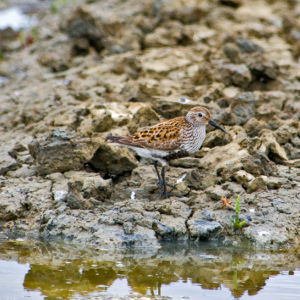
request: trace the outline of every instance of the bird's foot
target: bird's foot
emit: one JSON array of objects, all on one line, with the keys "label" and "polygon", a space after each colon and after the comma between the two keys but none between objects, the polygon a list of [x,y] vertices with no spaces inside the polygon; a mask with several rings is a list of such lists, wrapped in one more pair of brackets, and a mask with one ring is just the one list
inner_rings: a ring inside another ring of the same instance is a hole
[{"label": "bird's foot", "polygon": [[[161,178],[160,179],[158,182],[159,187],[160,185],[160,199],[164,199],[169,198],[172,194],[172,192],[176,189],[177,185],[183,182],[186,177],[187,174],[186,173],[180,178],[179,178],[175,184],[172,184],[165,182],[165,184]],[[170,187],[170,190],[166,190],[168,189],[165,187]]]},{"label": "bird's foot", "polygon": [[[177,184],[172,185],[172,184],[167,183],[166,181],[165,185],[162,180],[158,182],[158,184],[160,188],[160,199],[166,199],[170,197],[174,189],[176,188]],[[170,190],[166,190],[168,189],[165,187],[170,187]]]}]

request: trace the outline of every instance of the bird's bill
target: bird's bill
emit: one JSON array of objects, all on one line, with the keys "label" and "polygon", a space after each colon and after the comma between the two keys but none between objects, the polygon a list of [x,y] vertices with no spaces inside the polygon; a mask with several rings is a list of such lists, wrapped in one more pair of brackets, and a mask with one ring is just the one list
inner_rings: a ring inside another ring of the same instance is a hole
[{"label": "bird's bill", "polygon": [[219,125],[214,121],[211,119],[210,119],[208,123],[213,126],[219,129],[225,133],[227,133],[226,130]]}]

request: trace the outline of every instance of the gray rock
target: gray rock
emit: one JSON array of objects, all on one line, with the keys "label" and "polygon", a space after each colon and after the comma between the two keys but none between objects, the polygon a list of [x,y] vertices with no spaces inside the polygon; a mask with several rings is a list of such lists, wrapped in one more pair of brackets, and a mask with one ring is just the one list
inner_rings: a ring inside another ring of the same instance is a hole
[{"label": "gray rock", "polygon": [[244,124],[250,119],[255,116],[256,98],[254,94],[250,92],[244,92],[246,93],[241,93],[234,97],[235,100],[230,107],[230,112],[234,114],[237,117],[238,125],[242,125]]},{"label": "gray rock", "polygon": [[202,220],[200,219],[192,219],[187,222],[188,226],[188,229],[191,237],[194,238],[202,240],[206,240],[211,238],[216,237],[222,228],[221,224],[219,222]]},{"label": "gray rock", "polygon": [[108,177],[114,177],[119,176],[127,172],[131,172],[137,165],[137,161],[134,156],[132,152],[131,152],[126,148],[121,148],[117,146],[112,146],[105,144],[99,147],[92,158],[89,163],[96,169],[100,172],[101,176],[105,178]]},{"label": "gray rock", "polygon": [[262,190],[266,189],[267,185],[267,177],[263,175],[261,175],[253,180],[247,184],[247,190],[250,194],[251,193],[258,190]]},{"label": "gray rock", "polygon": [[240,61],[240,51],[238,47],[233,43],[228,43],[223,46],[223,51],[224,53],[227,57],[232,63],[239,63]]},{"label": "gray rock", "polygon": [[96,50],[100,51],[104,48],[104,44],[103,39],[104,35],[101,29],[96,22],[96,21],[92,15],[82,7],[78,7],[74,13],[66,22],[63,26],[64,31],[71,37],[75,39],[86,39]]},{"label": "gray rock", "polygon": [[250,40],[248,39],[238,39],[237,42],[237,44],[242,53],[249,53],[258,52],[263,53],[263,49],[261,47]]},{"label": "gray rock", "polygon": [[230,192],[223,189],[222,186],[218,185],[214,186],[212,186],[206,189],[206,193],[210,199],[216,201],[220,201],[221,199],[221,197],[226,197],[230,196]]},{"label": "gray rock", "polygon": [[250,83],[252,79],[251,74],[249,70],[245,64],[226,64],[219,67],[219,70],[221,74],[223,81],[226,85],[230,85],[232,84],[243,88],[247,87]]},{"label": "gray rock", "polygon": [[18,169],[18,168],[22,165],[18,162],[6,152],[1,152],[0,155],[0,175],[4,175],[8,172],[10,171],[14,171]]},{"label": "gray rock", "polygon": [[43,175],[59,172],[65,172],[65,171],[82,169],[84,163],[88,162],[92,157],[94,153],[94,145],[92,145],[90,141],[76,138],[76,135],[67,131],[59,130],[55,130],[51,134],[39,139],[34,140],[29,146],[30,153],[35,160],[38,172]]},{"label": "gray rock", "polygon": [[165,215],[161,215],[160,220],[155,222],[154,221],[153,228],[155,231],[162,239],[166,239],[175,240],[185,235],[187,231],[185,223],[186,219],[179,217],[174,218],[173,216]]},{"label": "gray rock", "polygon": [[231,142],[232,140],[232,139],[231,135],[225,133],[219,130],[215,130],[208,133],[204,142],[202,146],[205,147],[213,148],[213,147],[225,145]]}]

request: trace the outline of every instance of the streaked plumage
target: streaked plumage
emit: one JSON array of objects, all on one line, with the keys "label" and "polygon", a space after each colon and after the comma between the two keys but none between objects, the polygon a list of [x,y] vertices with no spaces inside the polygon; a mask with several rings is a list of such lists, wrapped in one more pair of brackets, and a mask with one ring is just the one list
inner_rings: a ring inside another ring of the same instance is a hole
[{"label": "streaked plumage", "polygon": [[206,125],[209,123],[225,132],[225,130],[210,119],[210,114],[206,108],[198,106],[191,109],[185,117],[179,117],[163,122],[151,127],[142,130],[132,135],[126,136],[107,136],[107,139],[120,146],[125,146],[136,151],[139,156],[147,158],[151,158],[155,161],[161,162],[163,166],[161,177],[159,175],[157,168],[157,163],[155,163],[156,172],[159,178],[159,182],[161,186],[161,195],[162,193],[162,183],[164,186],[163,196],[167,198],[166,185],[164,178],[164,167],[169,160],[188,156],[198,151],[200,148],[206,136]]}]

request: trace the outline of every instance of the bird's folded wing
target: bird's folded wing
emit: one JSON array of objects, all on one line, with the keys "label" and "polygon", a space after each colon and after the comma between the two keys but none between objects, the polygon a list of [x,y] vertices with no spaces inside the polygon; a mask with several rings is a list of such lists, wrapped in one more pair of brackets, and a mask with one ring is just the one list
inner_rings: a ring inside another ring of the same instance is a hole
[{"label": "bird's folded wing", "polygon": [[118,143],[130,146],[152,149],[166,151],[170,151],[177,150],[180,146],[182,142],[182,118],[176,118],[145,129],[138,132],[130,136],[124,136],[119,138]]}]

